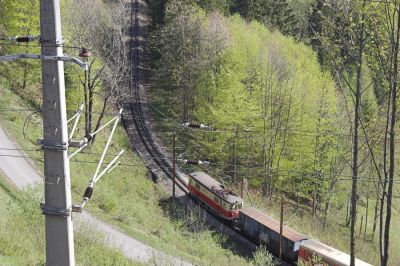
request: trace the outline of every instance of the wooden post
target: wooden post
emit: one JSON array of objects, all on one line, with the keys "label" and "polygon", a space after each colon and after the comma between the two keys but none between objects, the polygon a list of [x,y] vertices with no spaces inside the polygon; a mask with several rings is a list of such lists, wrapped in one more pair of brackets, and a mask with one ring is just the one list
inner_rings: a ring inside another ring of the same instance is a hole
[{"label": "wooden post", "polygon": [[246,192],[251,204],[251,206],[255,206],[254,205],[251,198],[250,194],[248,190],[248,186],[247,179],[244,179],[243,181],[243,185],[244,189]]},{"label": "wooden post", "polygon": [[240,192],[241,190],[240,195],[243,200],[244,194],[244,186],[245,178],[244,178],[241,183],[241,187]]},{"label": "wooden post", "polygon": [[236,140],[238,136],[237,125],[235,127],[234,147],[234,159],[233,157],[234,161],[234,173],[233,177],[234,181],[236,181],[237,175],[237,159],[236,148],[237,150],[236,144]]},{"label": "wooden post", "polygon": [[280,228],[279,245],[279,260],[282,261],[282,243],[283,225],[284,207],[284,201],[283,194],[281,191],[281,203],[280,220]]},{"label": "wooden post", "polygon": [[369,206],[369,192],[370,194],[369,187],[369,183],[371,182],[368,182],[368,189],[366,203],[366,210],[365,217],[364,234],[363,239],[366,240],[366,234],[368,222]]},{"label": "wooden post", "polygon": [[176,176],[176,164],[175,166],[176,162],[176,133],[174,130],[173,137],[173,197],[175,198],[176,195],[175,194]]}]

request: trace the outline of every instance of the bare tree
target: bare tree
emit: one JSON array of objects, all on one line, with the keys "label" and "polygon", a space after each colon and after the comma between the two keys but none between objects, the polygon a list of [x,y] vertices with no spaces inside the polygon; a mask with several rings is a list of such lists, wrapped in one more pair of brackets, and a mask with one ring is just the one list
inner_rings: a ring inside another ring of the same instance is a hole
[{"label": "bare tree", "polygon": [[[379,238],[381,261],[381,265],[388,266],[390,237],[390,228],[392,212],[393,188],[393,182],[395,171],[395,135],[397,118],[398,84],[400,33],[400,3],[397,1],[388,1],[380,4],[380,15],[384,19],[380,20],[382,27],[380,32],[375,32],[374,37],[376,42],[380,44],[385,44],[386,49],[378,46],[375,55],[380,63],[382,74],[389,89],[386,104],[387,108],[386,125],[384,134],[383,153],[383,180],[381,177],[382,191],[380,209],[380,230]],[[386,197],[386,215],[384,218],[384,207]],[[375,167],[379,170],[378,166]]]},{"label": "bare tree", "polygon": [[352,147],[352,164],[351,162],[352,174],[351,204],[350,217],[350,265],[355,265],[355,228],[357,217],[358,185],[359,173],[359,128],[361,113],[361,108],[362,96],[365,91],[367,86],[363,85],[363,66],[364,54],[367,48],[366,43],[368,36],[366,32],[366,28],[365,21],[367,16],[366,11],[367,0],[358,0],[356,1],[327,1],[327,5],[331,9],[327,13],[328,17],[324,17],[324,23],[326,23],[327,30],[322,34],[321,43],[333,55],[329,60],[333,68],[337,75],[337,80],[341,88],[347,87],[352,98],[353,106]]},{"label": "bare tree", "polygon": [[[80,79],[83,89],[85,108],[85,134],[87,135],[99,128],[107,108],[111,102],[114,106],[120,97],[128,92],[129,84],[129,80],[130,64],[128,60],[129,48],[129,44],[125,39],[125,35],[131,18],[126,16],[124,1],[117,1],[107,4],[100,1],[92,1],[76,0],[78,1],[69,2],[66,8],[66,14],[74,14],[66,17],[67,34],[66,38],[70,44],[88,49],[93,54],[89,58],[88,69]],[[102,103],[100,112],[94,127],[93,126],[94,108],[96,99],[101,99]]]},{"label": "bare tree", "polygon": [[172,1],[167,5],[166,10],[167,17],[165,25],[157,35],[161,38],[160,42],[159,51],[162,56],[158,73],[158,78],[162,84],[166,79],[172,81],[171,87],[178,91],[178,105],[181,109],[181,117],[182,121],[190,121],[192,117],[192,113],[195,107],[195,103],[194,99],[195,93],[195,87],[197,79],[200,74],[200,70],[204,64],[204,50],[202,38],[202,26],[204,22],[204,17],[200,16],[198,7],[181,0],[179,1]]}]

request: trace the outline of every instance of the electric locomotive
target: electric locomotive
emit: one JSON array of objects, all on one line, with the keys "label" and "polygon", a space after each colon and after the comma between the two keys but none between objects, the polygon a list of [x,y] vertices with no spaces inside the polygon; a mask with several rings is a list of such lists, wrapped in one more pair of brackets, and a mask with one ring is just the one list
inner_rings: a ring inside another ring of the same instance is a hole
[{"label": "electric locomotive", "polygon": [[207,174],[203,172],[194,172],[189,175],[189,183],[188,187],[190,194],[201,202],[214,213],[219,216],[225,219],[229,220],[233,220],[239,218],[239,209],[243,207],[243,200],[238,196],[230,190],[223,185]]}]

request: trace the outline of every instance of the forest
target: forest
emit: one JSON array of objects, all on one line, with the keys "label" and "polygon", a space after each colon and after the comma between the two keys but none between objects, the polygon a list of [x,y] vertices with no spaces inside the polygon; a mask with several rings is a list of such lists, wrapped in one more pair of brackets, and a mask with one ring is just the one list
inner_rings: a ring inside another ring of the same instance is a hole
[{"label": "forest", "polygon": [[[152,11],[154,71],[151,95],[155,106],[161,106],[164,116],[159,119],[169,131],[179,129],[179,124],[184,122],[201,123],[210,126],[213,130],[191,131],[189,137],[181,135],[186,147],[178,152],[178,156],[197,158],[210,162],[207,169],[221,180],[237,188],[244,178],[253,190],[261,192],[266,201],[275,202],[282,193],[288,198],[308,206],[313,217],[320,220],[323,227],[328,224],[339,223],[349,228],[349,253],[355,254],[356,231],[363,231],[363,239],[376,243],[381,265],[388,265],[390,237],[392,211],[396,211],[398,190],[395,185],[398,179],[395,166],[399,159],[397,150],[398,56],[400,26],[399,3],[395,1],[267,1],[181,1],[154,1]],[[342,213],[343,221],[337,219],[338,211]]]},{"label": "forest", "polygon": [[[237,189],[245,178],[248,182],[250,192],[268,207],[277,205],[282,194],[294,207],[289,210],[295,216],[300,210],[309,214],[312,220],[319,224],[323,232],[329,228],[344,228],[337,237],[345,239],[347,254],[368,259],[368,250],[373,250],[373,264],[393,265],[400,260],[395,244],[400,241],[399,228],[400,178],[395,165],[399,161],[398,142],[398,89],[400,29],[400,1],[342,0],[147,0],[150,20],[148,46],[148,66],[151,70],[149,99],[160,136],[169,145],[169,132],[178,131],[178,159],[197,159],[209,162],[206,166],[179,166],[189,171],[199,168]],[[129,23],[124,13],[123,1],[112,0],[80,1],[64,0],[62,4],[65,53],[76,56],[82,51],[77,48],[86,47],[92,52],[88,72],[84,75],[76,66],[67,66],[65,70],[68,112],[73,113],[82,101],[85,105],[84,129],[86,133],[93,132],[103,124],[107,110],[119,107],[129,88],[127,76],[131,70],[128,61],[128,48],[122,39]],[[6,66],[0,63],[0,82],[35,108],[40,108],[41,91],[39,62],[19,61]],[[39,34],[38,0],[23,1],[2,0],[0,4],[0,38],[25,34],[35,36]],[[0,55],[27,52],[39,52],[39,46],[29,45],[10,46],[1,42]],[[202,123],[210,127],[206,130],[181,130],[181,123]]]}]

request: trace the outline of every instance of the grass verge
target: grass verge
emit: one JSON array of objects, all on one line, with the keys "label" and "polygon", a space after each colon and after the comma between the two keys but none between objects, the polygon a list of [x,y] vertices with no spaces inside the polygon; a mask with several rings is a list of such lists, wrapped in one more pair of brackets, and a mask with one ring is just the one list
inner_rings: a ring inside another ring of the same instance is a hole
[{"label": "grass verge", "polygon": [[[45,265],[44,219],[39,210],[39,204],[42,191],[38,188],[30,188],[25,191],[18,191],[10,187],[4,176],[0,176],[0,200],[2,203],[0,206],[0,238],[0,265]],[[75,228],[75,251],[77,265],[140,265],[128,260],[123,256],[122,252],[115,249],[109,248],[105,239],[102,235],[92,230],[86,226],[81,225]]]},{"label": "grass verge", "polygon": [[[86,209],[108,222],[114,224],[130,235],[154,247],[198,265],[247,265],[252,263],[251,259],[240,257],[236,252],[229,248],[223,248],[231,246],[227,239],[211,230],[206,226],[201,226],[202,230],[193,231],[188,229],[187,222],[184,218],[171,218],[162,203],[169,198],[159,185],[154,185],[147,176],[147,171],[141,159],[134,153],[130,151],[130,145],[123,129],[118,127],[108,154],[116,154],[121,148],[126,150],[120,165],[112,172],[100,180]],[[12,112],[0,112],[1,125],[6,128],[10,136],[32,157],[39,169],[43,169],[42,159],[42,151],[37,151],[36,140],[42,136],[42,127],[40,114],[34,114],[28,122],[25,118],[32,112],[28,111]],[[97,162],[109,132],[106,131],[99,135],[94,145],[70,160],[73,197],[74,203],[80,203],[84,191],[95,170]],[[31,108],[5,88],[1,88],[0,106],[10,106],[14,109],[26,110]],[[35,224],[39,231],[35,236],[41,244],[34,254],[33,261],[39,264],[43,262],[43,234],[39,232],[44,226],[39,219]],[[31,208],[31,214],[41,217],[38,207],[38,200]],[[24,252],[23,247],[15,246],[16,253],[9,252],[7,256],[14,256],[20,252]],[[116,265],[99,260],[99,264],[81,264],[84,265]],[[77,232],[75,235],[77,247],[80,243],[81,233]],[[36,198],[43,198],[42,192],[34,192]],[[7,230],[13,235],[18,229],[14,227]],[[4,246],[12,239],[4,238]],[[97,238],[96,234],[87,241],[93,241]],[[77,254],[78,261],[86,257]],[[77,130],[77,136],[83,135],[82,131]],[[105,161],[110,161],[113,156],[109,155]],[[26,135],[22,134],[24,123]],[[86,248],[91,249],[92,244],[88,244]],[[22,217],[23,213],[19,213],[15,215]]]}]

